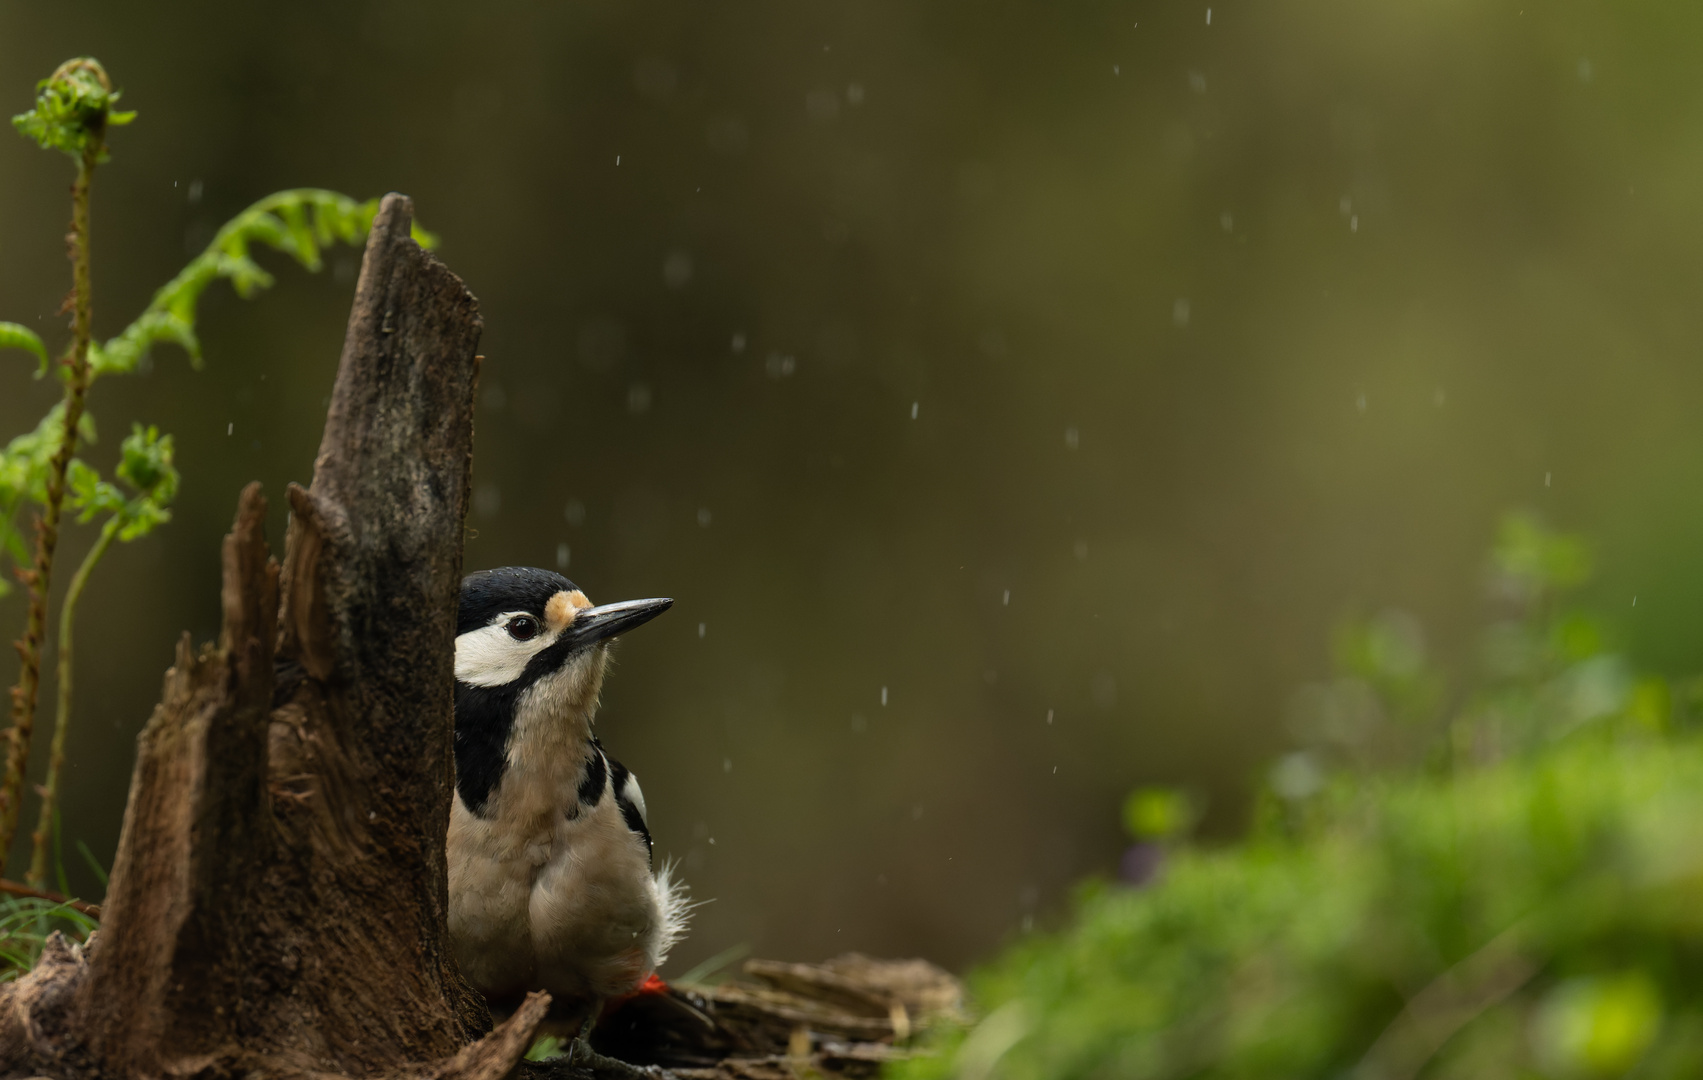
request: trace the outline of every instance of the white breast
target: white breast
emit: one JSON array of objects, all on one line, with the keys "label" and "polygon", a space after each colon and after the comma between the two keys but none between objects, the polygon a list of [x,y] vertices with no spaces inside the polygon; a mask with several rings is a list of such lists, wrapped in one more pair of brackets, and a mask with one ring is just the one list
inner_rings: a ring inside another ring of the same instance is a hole
[{"label": "white breast", "polygon": [[[494,999],[517,998],[527,990],[544,989],[568,1001],[605,999],[629,993],[654,972],[684,928],[688,904],[667,867],[653,875],[648,844],[624,822],[605,764],[603,789],[591,806],[580,803],[578,789],[592,745],[588,733],[579,738],[562,738],[559,723],[549,739],[523,708],[508,755],[509,766],[486,805],[484,818],[473,814],[457,795],[453,806],[448,840],[451,942],[458,962],[472,983]],[[643,810],[636,782],[627,783],[628,798]]]}]

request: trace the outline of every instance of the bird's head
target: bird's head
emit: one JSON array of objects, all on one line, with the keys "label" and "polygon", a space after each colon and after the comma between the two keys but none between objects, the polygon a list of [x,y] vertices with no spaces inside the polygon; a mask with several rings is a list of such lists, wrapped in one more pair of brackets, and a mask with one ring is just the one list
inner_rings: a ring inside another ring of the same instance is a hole
[{"label": "bird's head", "polygon": [[544,696],[551,712],[560,710],[589,720],[600,690],[611,639],[652,619],[673,605],[672,599],[652,598],[595,606],[573,582],[557,573],[540,569],[513,567],[477,572],[466,577],[462,584],[456,640],[455,679],[462,686],[500,692],[512,702],[520,695]]}]

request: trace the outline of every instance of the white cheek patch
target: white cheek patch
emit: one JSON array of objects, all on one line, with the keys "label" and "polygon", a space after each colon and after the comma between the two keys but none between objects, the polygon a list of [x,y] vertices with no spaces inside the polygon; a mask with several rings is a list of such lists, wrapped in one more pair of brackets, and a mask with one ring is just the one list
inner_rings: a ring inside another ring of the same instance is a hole
[{"label": "white cheek patch", "polygon": [[456,638],[455,677],[460,682],[483,687],[501,686],[518,679],[532,658],[554,642],[556,634],[542,633],[527,641],[516,641],[503,626],[512,615],[503,615],[493,624],[461,634]]}]

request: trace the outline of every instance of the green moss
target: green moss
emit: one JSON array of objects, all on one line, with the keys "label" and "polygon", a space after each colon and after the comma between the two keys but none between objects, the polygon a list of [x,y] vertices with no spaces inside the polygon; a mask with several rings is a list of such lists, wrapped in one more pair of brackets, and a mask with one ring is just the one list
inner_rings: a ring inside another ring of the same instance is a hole
[{"label": "green moss", "polygon": [[[1494,565],[1516,580],[1518,605],[1492,629],[1532,643],[1514,672],[1491,663],[1469,680],[1459,713],[1434,724],[1432,746],[1393,766],[1370,769],[1349,751],[1321,743],[1297,752],[1318,758],[1319,785],[1272,784],[1244,841],[1217,851],[1185,846],[1170,852],[1158,881],[1144,889],[1097,881],[1081,889],[1066,929],[1021,939],[970,980],[981,1022],[967,1031],[936,1033],[940,1055],[907,1062],[890,1073],[905,1080],[943,1077],[1064,1078],[1555,1077],[1691,1077],[1703,1072],[1703,739],[1683,704],[1690,692],[1650,680],[1598,679],[1620,661],[1576,632],[1585,619],[1558,603],[1566,589],[1583,580],[1584,547],[1548,537],[1524,517],[1507,527]],[[1344,667],[1367,669],[1363,648]],[[1391,707],[1384,723],[1411,723]]]}]

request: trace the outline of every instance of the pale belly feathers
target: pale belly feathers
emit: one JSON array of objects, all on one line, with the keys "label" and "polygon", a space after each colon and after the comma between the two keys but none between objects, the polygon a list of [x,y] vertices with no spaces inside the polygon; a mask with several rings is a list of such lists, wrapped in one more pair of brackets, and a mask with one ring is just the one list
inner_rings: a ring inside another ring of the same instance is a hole
[{"label": "pale belly feathers", "polygon": [[[640,810],[637,828],[642,830],[642,797],[630,775],[594,750],[603,763],[592,770],[606,775],[594,803],[583,803],[586,768],[552,781],[529,774],[525,763],[513,760],[480,817],[455,796],[448,842],[451,941],[459,964],[472,983],[494,1000],[513,998],[539,988],[564,1001],[611,999],[634,991],[657,968],[682,929],[686,904],[667,867],[653,875],[649,841],[631,822],[634,795]],[[617,795],[627,795],[627,815]]]}]

